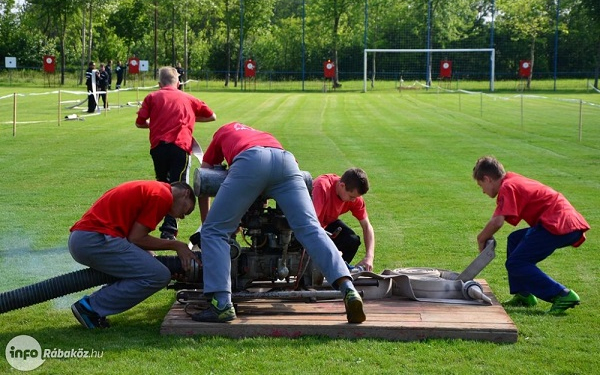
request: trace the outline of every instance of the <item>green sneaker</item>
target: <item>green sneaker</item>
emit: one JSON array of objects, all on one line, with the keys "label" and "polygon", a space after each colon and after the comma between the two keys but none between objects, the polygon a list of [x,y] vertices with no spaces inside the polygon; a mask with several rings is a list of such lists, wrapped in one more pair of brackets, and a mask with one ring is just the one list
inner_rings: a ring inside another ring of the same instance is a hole
[{"label": "green sneaker", "polygon": [[519,293],[517,293],[509,300],[503,303],[504,306],[519,307],[531,307],[536,306],[538,302],[537,298],[533,295],[529,294],[525,296]]},{"label": "green sneaker", "polygon": [[580,299],[576,292],[572,290],[565,296],[560,296],[555,297],[552,301],[553,303],[551,307],[546,313],[553,314],[560,314],[564,313],[567,309],[572,308],[580,304]]},{"label": "green sneaker", "polygon": [[213,298],[209,307],[209,308],[202,311],[198,313],[191,315],[192,319],[199,322],[211,322],[222,323],[230,321],[236,319],[236,314],[235,309],[232,304],[227,304],[224,309],[220,309],[216,306],[218,306],[217,300]]},{"label": "green sneaker", "polygon": [[366,316],[363,310],[363,302],[361,297],[359,293],[355,290],[349,289],[346,293],[344,300],[348,323],[361,323],[366,320]]}]

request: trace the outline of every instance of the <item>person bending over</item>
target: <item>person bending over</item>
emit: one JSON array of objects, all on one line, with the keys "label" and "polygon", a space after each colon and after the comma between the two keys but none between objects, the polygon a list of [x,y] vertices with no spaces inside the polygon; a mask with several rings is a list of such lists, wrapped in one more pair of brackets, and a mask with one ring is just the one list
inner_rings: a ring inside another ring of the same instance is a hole
[{"label": "person bending over", "polygon": [[510,306],[535,306],[539,299],[553,303],[547,313],[559,314],[579,304],[580,299],[576,292],[554,280],[540,269],[537,264],[551,255],[558,249],[569,246],[578,247],[585,241],[585,232],[591,228],[584,218],[561,193],[537,181],[512,172],[506,172],[502,164],[491,155],[478,159],[473,169],[473,177],[484,193],[491,198],[496,198],[496,208],[491,218],[477,237],[479,252],[483,250],[486,242],[502,227],[505,221],[515,227],[522,219],[530,226],[513,232],[507,238],[507,259],[505,265],[507,270],[510,293],[514,296],[504,304]]},{"label": "person bending over", "polygon": [[[270,134],[237,122],[232,122],[221,127],[216,131],[206,151],[201,168],[214,168],[225,160],[229,167],[227,176],[218,191],[207,213],[208,204],[200,204],[203,223],[200,234],[203,268],[204,294],[211,299],[209,308],[192,316],[192,320],[204,322],[226,322],[237,318],[232,302],[231,267],[229,237],[236,232],[243,216],[259,196],[272,197],[281,208],[296,238],[303,246],[329,282],[343,293],[348,323],[361,323],[366,319],[362,299],[354,287],[348,268],[333,243],[319,223],[304,179],[293,154],[285,150],[277,139]],[[209,198],[200,197],[201,201]]]},{"label": "person bending over", "polygon": [[312,199],[320,223],[331,236],[337,248],[342,254],[344,261],[350,264],[354,258],[361,244],[361,239],[354,231],[339,218],[342,214],[349,212],[357,219],[362,229],[365,246],[365,256],[354,266],[359,266],[368,271],[372,271],[375,251],[375,236],[373,228],[369,220],[365,202],[362,196],[369,191],[369,182],[366,174],[361,168],[350,168],[340,177],[334,174],[326,174],[318,176],[313,182]]}]

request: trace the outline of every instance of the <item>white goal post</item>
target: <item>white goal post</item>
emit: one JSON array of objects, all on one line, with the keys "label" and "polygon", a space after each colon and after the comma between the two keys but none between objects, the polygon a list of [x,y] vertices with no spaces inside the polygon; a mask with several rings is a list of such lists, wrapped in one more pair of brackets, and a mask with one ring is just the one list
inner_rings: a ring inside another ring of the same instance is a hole
[{"label": "white goal post", "polygon": [[[439,53],[462,52],[490,52],[490,91],[494,91],[495,61],[495,48],[478,48],[476,49],[364,49],[363,74],[363,92],[367,93],[367,66],[368,68],[367,54],[371,52],[398,53]],[[429,65],[430,59],[428,59],[427,80],[428,84],[431,80],[431,68]]]}]

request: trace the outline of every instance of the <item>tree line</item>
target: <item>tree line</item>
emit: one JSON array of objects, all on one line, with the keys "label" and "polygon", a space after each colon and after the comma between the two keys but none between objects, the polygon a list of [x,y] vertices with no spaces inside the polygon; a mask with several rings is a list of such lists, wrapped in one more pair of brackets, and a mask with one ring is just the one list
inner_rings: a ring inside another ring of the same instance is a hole
[{"label": "tree line", "polygon": [[[366,48],[408,49],[423,48],[496,48],[496,74],[515,74],[520,59],[529,59],[534,67],[531,74],[555,74],[566,77],[593,76],[597,88],[600,69],[600,1],[594,0],[258,0],[0,0],[0,56],[15,56],[21,68],[41,68],[43,55],[55,55],[63,84],[65,71],[83,72],[89,61],[125,61],[132,55],[148,61],[153,72],[160,66],[182,64],[189,76],[203,72],[212,72],[228,85],[237,83],[243,75],[243,61],[248,58],[256,60],[261,71],[286,72],[293,75],[322,71],[323,60],[332,59],[340,71],[362,72],[362,51]],[[378,64],[378,69],[394,62],[383,59]]]}]

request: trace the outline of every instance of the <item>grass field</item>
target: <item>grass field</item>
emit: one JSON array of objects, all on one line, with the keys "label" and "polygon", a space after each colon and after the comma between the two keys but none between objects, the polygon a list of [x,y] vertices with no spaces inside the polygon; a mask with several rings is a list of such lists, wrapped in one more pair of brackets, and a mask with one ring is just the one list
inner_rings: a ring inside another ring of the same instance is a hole
[{"label": "grass field", "polygon": [[[470,178],[475,159],[488,153],[497,156],[508,169],[539,180],[562,192],[593,226],[583,247],[562,249],[540,264],[546,272],[581,295],[582,304],[561,317],[545,316],[546,302],[536,309],[506,308],[519,330],[518,343],[508,344],[454,340],[426,340],[419,342],[392,342],[372,339],[336,340],[322,337],[229,339],[218,337],[175,337],[159,335],[159,326],[174,300],[174,292],[165,289],[129,311],[111,317],[112,329],[86,332],[74,319],[68,307],[84,292],[0,315],[0,349],[17,335],[32,335],[43,348],[96,350],[102,358],[74,359],[49,359],[32,373],[139,374],[177,373],[306,374],[377,374],[593,374],[600,368],[600,325],[597,313],[600,309],[600,238],[595,234],[600,222],[600,94],[541,92],[523,97],[514,93],[461,95],[438,92],[391,91],[383,93],[269,93],[195,92],[219,115],[217,123],[197,124],[195,135],[204,148],[217,126],[235,120],[271,132],[296,156],[301,168],[316,176],[323,173],[341,173],[350,166],[360,166],[368,172],[372,188],[365,197],[377,239],[375,267],[377,272],[387,268],[426,266],[460,271],[477,255],[475,237],[491,215],[495,205]],[[66,108],[86,96],[63,90],[59,114],[58,93],[42,88],[21,89],[17,98],[17,125],[13,127],[14,87],[0,87],[0,232],[0,293],[80,268],[65,250],[70,227],[105,190],[130,179],[154,179],[146,131],[134,127],[136,106],[125,106],[78,121],[57,121],[69,114],[85,115],[78,109]],[[508,224],[497,234],[497,258],[481,273],[500,301],[509,298],[504,266],[506,237],[512,229]],[[143,100],[144,92],[125,91],[108,97],[113,105]],[[199,225],[198,212],[181,222],[180,232],[189,236]],[[2,357],[0,361],[0,373],[19,373]],[[357,229],[357,222],[350,217],[346,221]]]}]

